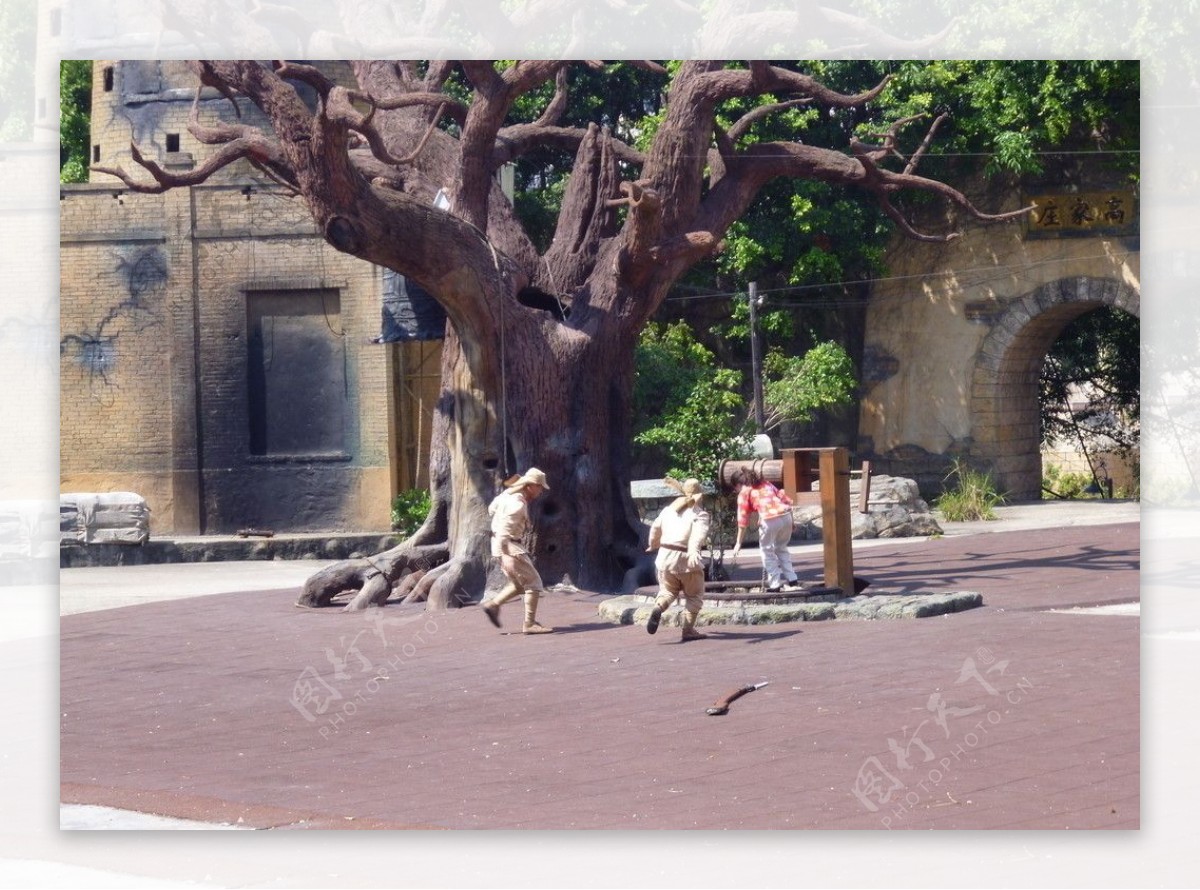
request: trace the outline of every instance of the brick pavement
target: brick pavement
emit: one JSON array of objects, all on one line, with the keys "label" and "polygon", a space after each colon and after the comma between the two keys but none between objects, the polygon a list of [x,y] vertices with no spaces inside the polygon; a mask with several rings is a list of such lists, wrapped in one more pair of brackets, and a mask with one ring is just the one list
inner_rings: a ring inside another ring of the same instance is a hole
[{"label": "brick pavement", "polygon": [[[61,799],[264,828],[826,828],[830,829],[1139,828],[1139,618],[1047,611],[1138,600],[1139,526],[1134,523],[987,534],[863,548],[856,556],[856,574],[872,581],[872,594],[973,589],[984,595],[983,608],[935,618],[882,621],[836,621],[714,629],[711,639],[682,645],[672,627],[650,638],[641,626],[618,627],[596,620],[597,594],[554,595],[538,611],[561,632],[531,639],[519,635],[519,606],[506,607],[506,632],[497,632],[476,609],[434,614],[396,605],[364,615],[292,608],[295,590],[226,594],[64,616],[61,625]],[[734,703],[726,717],[708,717],[704,709],[726,692],[763,679],[770,684]],[[314,693],[307,703],[293,701],[298,684]],[[742,557],[748,572],[758,556]]]}]

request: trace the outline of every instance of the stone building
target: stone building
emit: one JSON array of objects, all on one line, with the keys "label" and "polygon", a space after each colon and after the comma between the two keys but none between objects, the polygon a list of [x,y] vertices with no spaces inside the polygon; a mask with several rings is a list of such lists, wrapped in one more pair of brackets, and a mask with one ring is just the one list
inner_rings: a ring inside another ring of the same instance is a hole
[{"label": "stone building", "polygon": [[[336,251],[321,239],[302,200],[239,161],[202,185],[153,195],[130,192],[114,177],[93,173],[91,183],[60,188],[60,419],[61,491],[70,492],[134,491],[147,498],[153,534],[228,533],[248,527],[283,531],[387,530],[392,497],[402,489],[423,486],[430,418],[438,381],[439,341],[383,342],[388,312],[405,290],[383,270]],[[92,162],[139,170],[130,156],[130,140],[168,169],[190,170],[212,151],[187,133],[196,81],[180,62],[99,61],[94,70]],[[230,103],[206,88],[198,105],[200,120],[232,119]],[[242,123],[263,124],[256,109],[242,102]]]}]

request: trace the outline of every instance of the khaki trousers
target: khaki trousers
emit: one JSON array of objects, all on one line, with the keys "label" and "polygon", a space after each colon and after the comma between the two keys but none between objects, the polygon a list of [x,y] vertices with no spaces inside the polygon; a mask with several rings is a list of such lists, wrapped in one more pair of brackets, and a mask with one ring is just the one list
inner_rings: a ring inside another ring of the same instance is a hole
[{"label": "khaki trousers", "polygon": [[524,553],[511,554],[503,553],[498,558],[502,570],[508,579],[508,583],[490,600],[494,604],[501,605],[519,596],[524,596],[525,625],[535,624],[538,600],[544,591],[544,586],[541,578],[528,555]]},{"label": "khaki trousers", "polygon": [[681,596],[684,600],[685,613],[683,624],[684,628],[693,627],[703,604],[703,596],[705,583],[703,569],[680,572],[673,571],[667,568],[659,568],[659,591],[655,601],[656,606],[665,611]]}]

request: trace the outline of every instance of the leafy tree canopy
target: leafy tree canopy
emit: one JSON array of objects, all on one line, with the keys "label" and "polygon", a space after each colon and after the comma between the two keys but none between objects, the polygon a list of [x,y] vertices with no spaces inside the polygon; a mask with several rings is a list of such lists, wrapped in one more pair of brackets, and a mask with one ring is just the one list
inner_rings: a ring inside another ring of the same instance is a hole
[{"label": "leafy tree canopy", "polygon": [[60,93],[61,111],[60,134],[60,181],[65,182],[86,182],[88,178],[92,75],[92,62],[88,60],[64,60],[60,66]]}]

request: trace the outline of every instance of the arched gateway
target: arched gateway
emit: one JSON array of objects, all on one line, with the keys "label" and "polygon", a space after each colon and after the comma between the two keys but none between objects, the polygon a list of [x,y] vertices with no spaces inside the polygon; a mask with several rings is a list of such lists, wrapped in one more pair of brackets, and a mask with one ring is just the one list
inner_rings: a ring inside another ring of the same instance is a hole
[{"label": "arched gateway", "polygon": [[990,331],[981,344],[971,380],[970,402],[975,462],[991,468],[998,487],[1015,501],[1040,498],[1042,472],[1040,445],[1039,374],[1046,355],[1062,331],[1075,318],[1102,307],[1115,307],[1136,316],[1140,314],[1140,296],[1132,287],[1113,279],[1071,277],[1043,284],[1025,296],[1012,302],[994,321]]}]

